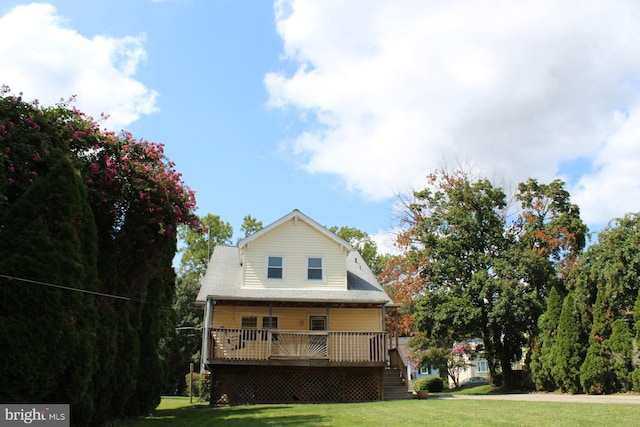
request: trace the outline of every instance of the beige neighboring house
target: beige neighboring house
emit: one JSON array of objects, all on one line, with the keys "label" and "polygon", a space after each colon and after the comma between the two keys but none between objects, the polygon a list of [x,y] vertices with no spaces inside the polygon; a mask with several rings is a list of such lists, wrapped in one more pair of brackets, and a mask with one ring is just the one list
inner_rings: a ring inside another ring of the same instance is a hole
[{"label": "beige neighboring house", "polygon": [[[465,368],[460,370],[459,377],[459,384],[468,379],[480,377],[489,380],[489,375],[488,362],[484,357],[482,339],[471,339],[466,341],[476,355],[473,359],[465,358],[468,364]],[[439,369],[432,367],[424,366],[418,367],[414,367],[407,363],[407,378],[411,378],[408,384],[410,390],[412,390],[412,385],[415,380],[432,377],[440,377]],[[398,348],[404,359],[407,360],[410,349],[409,345],[410,337],[400,337],[398,340]],[[450,387],[454,386],[453,382],[447,374],[447,379]]]},{"label": "beige neighboring house", "polygon": [[215,246],[196,301],[204,306],[205,316],[203,332],[203,369],[211,373],[212,401],[232,404],[298,402],[343,402],[381,400],[384,394],[383,375],[388,361],[385,325],[385,307],[391,301],[361,256],[350,244],[299,211],[295,210],[263,229],[238,242],[237,246]]},{"label": "beige neighboring house", "polygon": [[[462,384],[463,382],[472,378],[484,378],[489,380],[489,370],[488,363],[484,355],[484,346],[480,338],[471,339],[465,341],[471,348],[474,355],[473,359],[466,358],[468,365],[460,372],[459,379],[459,384]],[[452,388],[453,383],[450,379],[449,383]]]}]

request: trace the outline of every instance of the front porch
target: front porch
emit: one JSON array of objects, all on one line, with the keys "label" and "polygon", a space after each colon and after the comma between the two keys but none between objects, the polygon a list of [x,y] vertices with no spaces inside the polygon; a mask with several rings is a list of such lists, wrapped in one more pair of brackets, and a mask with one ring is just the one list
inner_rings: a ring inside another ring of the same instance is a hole
[{"label": "front porch", "polygon": [[265,329],[244,329],[210,328],[209,333],[209,343],[207,364],[212,365],[226,364],[231,365],[244,364],[280,366],[360,366],[364,367],[385,366],[387,359],[386,332],[293,331]]}]

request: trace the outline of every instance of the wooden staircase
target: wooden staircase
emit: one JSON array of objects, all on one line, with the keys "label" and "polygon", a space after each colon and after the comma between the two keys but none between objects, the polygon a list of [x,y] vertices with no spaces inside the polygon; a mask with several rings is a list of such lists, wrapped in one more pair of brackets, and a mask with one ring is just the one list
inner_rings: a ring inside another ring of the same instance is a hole
[{"label": "wooden staircase", "polygon": [[397,400],[405,400],[413,398],[412,393],[408,392],[408,387],[401,377],[399,369],[395,368],[389,368],[384,371],[384,401]]}]

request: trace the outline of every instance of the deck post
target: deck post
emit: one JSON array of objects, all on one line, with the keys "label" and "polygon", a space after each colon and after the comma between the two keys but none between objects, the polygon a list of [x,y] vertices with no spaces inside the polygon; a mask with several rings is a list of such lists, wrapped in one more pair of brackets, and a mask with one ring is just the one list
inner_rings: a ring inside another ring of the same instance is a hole
[{"label": "deck post", "polygon": [[204,334],[201,363],[201,372],[205,371],[207,361],[209,357],[210,344],[211,334],[210,330],[211,326],[212,309],[213,305],[213,299],[207,298],[205,309],[205,324],[203,330],[204,330]]}]

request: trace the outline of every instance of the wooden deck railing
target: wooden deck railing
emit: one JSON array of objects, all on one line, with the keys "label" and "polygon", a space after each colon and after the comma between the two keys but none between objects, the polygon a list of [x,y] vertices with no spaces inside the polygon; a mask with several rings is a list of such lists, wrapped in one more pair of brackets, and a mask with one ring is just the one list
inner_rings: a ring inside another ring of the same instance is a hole
[{"label": "wooden deck railing", "polygon": [[366,362],[386,362],[385,342],[386,332],[338,332],[316,331],[293,331],[246,329],[223,329],[210,329],[210,345],[208,358],[220,360],[265,360],[280,359],[299,360],[324,359],[334,362],[345,362],[349,363]]}]

